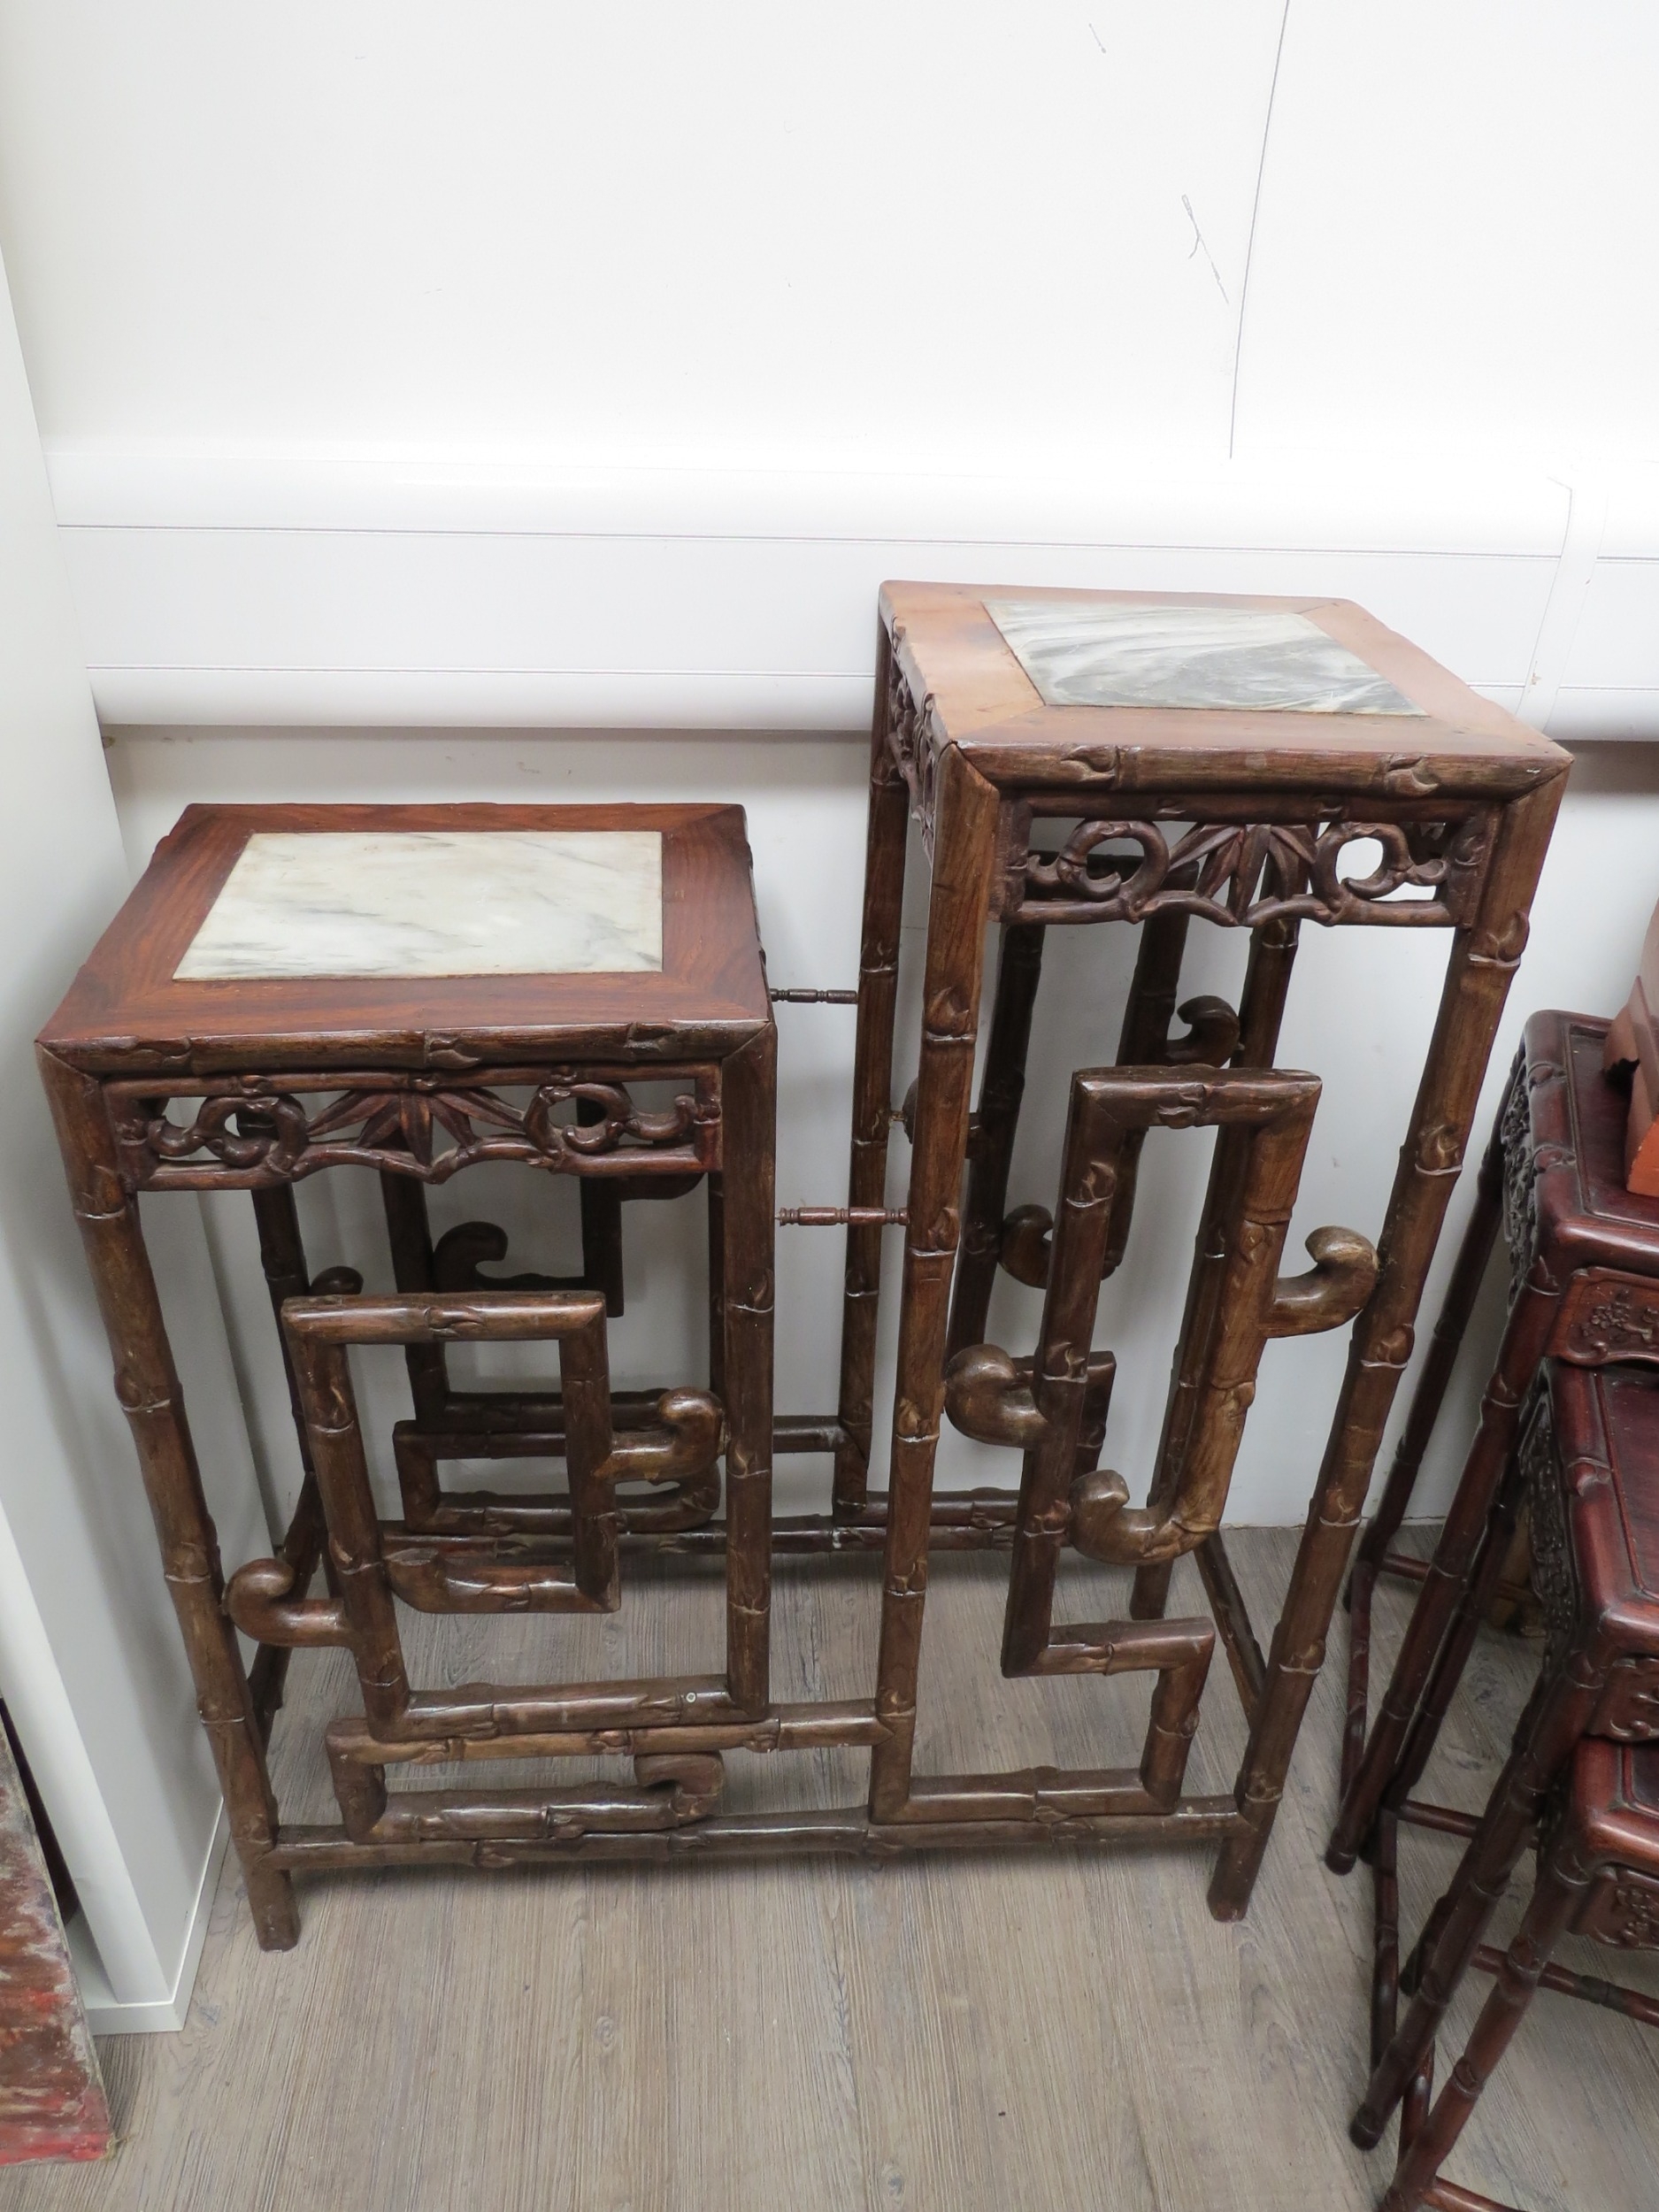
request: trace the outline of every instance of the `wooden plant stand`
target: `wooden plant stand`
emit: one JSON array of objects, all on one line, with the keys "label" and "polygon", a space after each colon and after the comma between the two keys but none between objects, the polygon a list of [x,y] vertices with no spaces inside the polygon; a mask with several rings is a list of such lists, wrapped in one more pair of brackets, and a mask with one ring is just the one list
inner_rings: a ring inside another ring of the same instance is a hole
[{"label": "wooden plant stand", "polygon": [[[1039,624],[1110,609],[1220,626],[1221,659],[1184,654],[1222,704],[1049,704],[973,591],[892,586],[883,597],[848,1204],[774,1210],[775,997],[847,998],[766,987],[741,812],[732,808],[198,808],[185,814],[41,1038],[41,1063],[261,1942],[297,1939],[292,1875],[312,1868],[1010,1846],[1186,1837],[1222,1842],[1211,1908],[1245,1910],[1312,1679],[1557,806],[1566,759],[1353,609],[1327,603],[1156,603],[1023,594]],[[1348,1230],[1317,1231],[1307,1275],[1278,1271],[1319,1083],[1272,1064],[1302,919],[1450,932],[1447,988],[1379,1253]],[[140,1223],[140,1192],[249,1190],[288,1363],[305,1480],[278,1555],[223,1576]],[[1143,1755],[1127,1770],[918,1775],[912,1758],[928,1556],[946,1546],[1010,1550],[1004,1673],[1156,1673]],[[611,1610],[635,1548],[724,1557],[725,1653],[697,1677],[430,1693],[407,1680],[394,1601],[439,1611]],[[1218,1133],[1164,1432],[1146,1508],[1099,1462],[1114,1365],[1091,1345],[1099,1284],[1123,1253],[1146,1130],[1214,1124]],[[1230,1572],[1218,1527],[1263,1346],[1360,1316],[1286,1612],[1264,1658]],[[1145,924],[1118,1067],[1076,1072],[1056,1213],[1002,1212],[1043,931],[1049,924],[1118,919]],[[610,1391],[605,1317],[622,1310],[621,1208],[704,1184],[710,1217],[708,1386]],[[879,1657],[868,1697],[794,1706],[773,1702],[768,1666],[772,1552],[881,1553]],[[775,1225],[846,1227],[849,1247],[840,1405],[835,1416],[772,1413],[772,1247]],[[431,1237],[424,1191],[480,1162],[506,1158],[580,1180],[583,1267],[571,1279],[492,1275],[508,1240],[488,1222]],[[282,1820],[264,1750],[290,1649],[324,1643],[351,1650],[364,1709],[329,1734],[340,1822],[307,1828]],[[380,1177],[394,1280],[369,1293],[351,1268],[310,1276],[293,1199],[298,1179],[343,1167]],[[870,1749],[868,1801],[824,1813],[720,1811],[723,1756],[830,1746]],[[912,806],[933,858],[919,1084],[902,1110],[890,1099],[900,897]],[[346,1348],[402,1348],[414,1413],[394,1432],[402,1515],[382,1522],[368,1491]],[[414,1792],[388,1784],[410,1764],[565,1755],[631,1757],[632,1781],[566,1789]],[[1251,1723],[1235,1791],[1184,1798],[1185,1760],[1217,1628]],[[869,1486],[880,1234],[907,1231],[890,1483]],[[1193,1001],[1169,1034],[1191,916],[1252,933],[1241,1006]],[[933,1452],[946,1405],[964,1428],[1025,1452],[1020,1489],[934,1495]],[[1136,1569],[1131,1620],[1056,1624],[1054,1563],[1064,1546]],[[557,1389],[455,1388],[445,1344],[495,1337],[557,1348]],[[995,1266],[1048,1286],[1040,1343],[1029,1360],[983,1342]],[[449,1460],[562,1458],[567,1486],[544,1495],[444,1489]],[[829,1511],[773,1518],[771,1463],[780,1449],[834,1455]],[[1003,922],[1003,956],[960,1236],[984,930]],[[1195,1551],[1217,1623],[1164,1619],[1170,1566]],[[908,1207],[885,1202],[889,1128],[902,1118],[914,1142]],[[1239,615],[1256,659],[1248,709],[1225,704]],[[1343,854],[1363,840],[1382,849],[1370,875],[1343,874]],[[1079,823],[1057,848],[1041,841],[1044,818]],[[245,1672],[235,1630],[262,1647]]]},{"label": "wooden plant stand", "polygon": [[[342,1784],[342,1826],[297,1829],[280,1819],[264,1748],[290,1647],[348,1641],[365,1661],[369,1725],[394,1718],[381,1585],[443,1610],[617,1603],[616,1546],[630,1510],[609,1511],[613,1481],[666,1486],[637,1519],[708,1520],[722,1487],[712,1465],[723,1429],[726,1629],[723,1668],[703,1679],[572,1693],[558,1706],[523,1693],[502,1732],[626,1731],[641,1722],[768,1729],[775,1035],[759,947],[741,812],[730,807],[333,807],[191,808],[165,841],[39,1041],[42,1071],[178,1615],[262,1945],[287,1947],[299,1933],[290,1876],[304,1867],[562,1851],[572,1839],[551,1816],[529,1842],[522,1816],[452,1809],[391,1840],[357,1816],[360,1777]],[[139,1192],[249,1190],[274,1307],[302,1316],[287,1337],[305,1481],[278,1559],[244,1565],[227,1593],[140,1219]],[[725,1419],[697,1393],[647,1394],[612,1408],[604,1370],[604,1310],[620,1298],[617,1204],[706,1179],[710,1214],[711,1373]],[[585,1286],[513,1284],[531,1316],[497,1314],[476,1272],[506,1244],[492,1224],[469,1224],[432,1247],[423,1191],[478,1163],[506,1159],[583,1179]],[[409,1521],[382,1534],[342,1468],[342,1359],[323,1325],[305,1322],[319,1292],[368,1314],[356,1335],[407,1346],[417,1419],[399,1444]],[[355,1273],[309,1279],[293,1194],[297,1179],[346,1167],[380,1177],[399,1300],[358,1309]],[[443,1342],[494,1332],[560,1339],[567,1387],[561,1394],[451,1391]],[[579,1478],[563,1502],[441,1494],[439,1461],[567,1452]],[[546,946],[573,901],[580,923],[563,963],[481,973],[505,934]],[[337,1407],[308,1402],[318,1363],[333,1366]],[[535,1538],[572,1555],[568,1572],[537,1560]],[[263,1646],[250,1675],[239,1655],[238,1624]],[[636,1103],[629,1084],[667,1090],[665,1104]],[[549,859],[541,841],[575,838],[572,852]],[[333,1594],[305,1595],[320,1562]],[[484,922],[453,889],[457,868]],[[607,941],[626,910],[634,939]],[[340,972],[367,947],[369,973]],[[386,914],[373,886],[390,869]]]},{"label": "wooden plant stand", "polygon": [[[1451,955],[1433,1034],[1288,1594],[1265,1659],[1248,1621],[1216,1523],[1226,1482],[1199,1464],[1208,1432],[1195,1413],[1240,1310],[1224,1293],[1244,1154],[1230,1131],[1217,1145],[1148,1509],[1158,1540],[1109,1554],[1136,1561],[1135,1618],[1162,1616],[1172,1557],[1194,1551],[1249,1714],[1249,1740],[1233,1798],[1207,1807],[1194,1832],[1223,1838],[1210,1901],[1220,1918],[1243,1914],[1257,1874],[1394,1393],[1413,1347],[1412,1319],[1455,1180],[1563,788],[1568,758],[1348,603],[1181,598],[890,583],[881,595],[857,1032],[835,1513],[853,1524],[869,1501],[875,1340],[908,818],[916,814],[931,867],[918,1084],[904,1117],[912,1141],[890,1464],[872,1816],[892,1829],[940,1815],[940,1793],[911,1775],[938,1425],[948,1410],[972,1428],[974,1394],[946,1388],[947,1356],[973,1363],[997,1265],[1036,1283],[1049,1271],[1045,1218],[1003,1208],[1045,928],[1120,920],[1143,931],[1119,1056],[1129,1087],[1271,1067],[1301,925],[1447,930]],[[1100,1531],[1101,1492],[1033,1446],[1050,1432],[1025,1412],[977,1429],[1028,1450],[1018,1513],[1053,1545]],[[1187,1033],[1171,1036],[1186,932],[1192,918],[1251,932],[1251,954],[1240,1009],[1201,1000],[1182,1009]],[[1079,1264],[1110,1272],[1128,1234],[1138,1135],[1117,1154],[1112,1221]],[[1002,924],[1001,957],[978,1115],[972,1096],[987,924]],[[1310,1326],[1347,1317],[1325,1284],[1310,1293]],[[1381,849],[1369,874],[1344,873],[1344,850],[1364,841]],[[1080,1317],[1070,1340],[1073,1374],[1090,1349]],[[1197,1493],[1204,1508],[1188,1522],[1171,1509]]]}]

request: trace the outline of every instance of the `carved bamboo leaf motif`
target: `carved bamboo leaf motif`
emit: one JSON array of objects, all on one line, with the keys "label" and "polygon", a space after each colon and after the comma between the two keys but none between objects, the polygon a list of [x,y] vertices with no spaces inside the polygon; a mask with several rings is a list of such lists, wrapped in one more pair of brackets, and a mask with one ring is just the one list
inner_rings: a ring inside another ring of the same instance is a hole
[{"label": "carved bamboo leaf motif", "polygon": [[[516,1160],[572,1174],[703,1172],[718,1164],[719,1109],[710,1087],[702,1082],[663,1110],[641,1110],[622,1084],[561,1077],[538,1081],[522,1110],[493,1087],[441,1087],[388,1076],[342,1091],[309,1114],[302,1094],[264,1088],[186,1099],[196,1109],[188,1122],[170,1117],[171,1099],[142,1086],[113,1086],[118,1141],[131,1187],[258,1187],[296,1180],[331,1165],[362,1164],[437,1184],[480,1160]],[[594,1112],[591,1121],[564,1121],[558,1115],[572,1103]]]},{"label": "carved bamboo leaf motif", "polygon": [[[1033,849],[1025,857],[1024,901],[1010,919],[1025,922],[1087,919],[1141,921],[1159,913],[1179,912],[1253,930],[1284,918],[1310,918],[1321,924],[1451,926],[1459,923],[1488,837],[1484,819],[1473,815],[1463,822],[1415,825],[1340,818],[1323,822],[1196,822],[1171,841],[1157,820],[1125,817],[1081,822],[1055,852]],[[1362,876],[1340,872],[1348,849],[1368,841],[1381,849],[1376,866]]]}]

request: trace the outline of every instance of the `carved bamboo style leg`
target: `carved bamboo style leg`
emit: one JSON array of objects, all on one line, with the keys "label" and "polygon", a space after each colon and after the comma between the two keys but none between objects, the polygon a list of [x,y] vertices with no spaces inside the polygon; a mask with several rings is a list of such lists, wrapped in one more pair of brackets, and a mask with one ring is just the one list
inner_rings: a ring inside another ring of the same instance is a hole
[{"label": "carved bamboo style leg", "polygon": [[365,1716],[382,1732],[395,1732],[407,1708],[410,1696],[391,1588],[382,1553],[380,1533],[343,1342],[311,1332],[314,1301],[291,1304],[284,1321],[305,1413],[339,1590],[339,1609],[353,1650]]},{"label": "carved bamboo style leg", "polygon": [[1548,1792],[1589,1724],[1607,1679],[1610,1655],[1592,1636],[1564,1654],[1563,1663],[1540,1684],[1518,1730],[1516,1743],[1444,1898],[1438,1906],[1404,1978],[1414,1990],[1411,2005],[1376,2068],[1349,2133],[1363,2148],[1378,2141],[1393,2109],[1434,2043],[1442,2019],[1535,1827]]},{"label": "carved bamboo style leg", "polygon": [[775,1196],[776,1032],[769,1027],[722,1064],[722,1158],[730,1167],[723,1172],[725,1405],[727,1430],[726,1503],[728,1690],[739,1712],[759,1712],[768,1704],[773,1398],[773,1257]]},{"label": "carved bamboo style leg", "polygon": [[[849,1181],[849,1207],[879,1209],[885,1205],[899,948],[909,814],[907,790],[887,742],[890,649],[885,625],[879,623],[865,871],[855,1053],[852,1133]],[[882,1236],[879,1225],[848,1229],[838,1413],[841,1433],[833,1464],[833,1510],[838,1518],[851,1518],[863,1508],[868,1489]]]},{"label": "carved bamboo style leg", "polygon": [[1305,1706],[1323,1659],[1326,1635],[1392,1402],[1412,1348],[1412,1326],[1425,1274],[1463,1157],[1492,1042],[1527,933],[1527,916],[1562,795],[1557,779],[1506,806],[1499,819],[1474,923],[1455,935],[1434,1033],[1384,1223],[1377,1289],[1355,1326],[1345,1378],[1286,1601],[1270,1650],[1267,1680],[1256,1708],[1236,1792],[1246,1828],[1224,1842],[1210,1892],[1211,1909],[1219,1917],[1238,1917],[1246,1909],[1271,1830]]},{"label": "carved bamboo style leg", "polygon": [[[608,1317],[620,1317],[625,1310],[622,1233],[622,1194],[619,1186],[608,1179],[588,1176],[578,1179],[583,1284],[603,1294]],[[582,1125],[594,1125],[605,1120],[605,1108],[595,1100],[578,1100],[578,1121]]]},{"label": "carved bamboo style leg", "polygon": [[709,1326],[709,1388],[717,1398],[724,1402],[726,1351],[725,1246],[724,1187],[722,1174],[717,1171],[707,1177],[707,1214]]},{"label": "carved bamboo style leg", "polygon": [[997,809],[995,792],[948,746],[938,760],[934,855],[923,997],[922,1033],[905,1240],[876,1704],[887,1734],[872,1753],[870,1812],[877,1822],[902,1818],[909,1797],[933,1471],[943,1400],[947,1309],[956,1257]]},{"label": "carved bamboo style leg", "polygon": [[[288,1298],[306,1296],[311,1286],[292,1186],[282,1185],[251,1193],[260,1243],[262,1264],[277,1325],[302,1466],[302,1488],[277,1555],[292,1571],[294,1596],[304,1597],[324,1549],[325,1528],[303,1412],[287,1341],[280,1326],[281,1306]],[[272,1645],[261,1648],[250,1672],[250,1688],[265,1736],[281,1704],[289,1658],[288,1647]]]},{"label": "carved bamboo style leg", "polygon": [[[1525,1488],[1523,1455],[1512,1448],[1496,1500],[1410,1725],[1384,1800],[1391,1809],[1402,1805],[1422,1778],[1475,1643],[1479,1627],[1494,1601],[1519,1516]],[[1424,1594],[1435,1585],[1425,1581]]]},{"label": "carved bamboo style leg", "polygon": [[[1162,1064],[1168,1057],[1171,1025],[1174,1018],[1190,917],[1179,910],[1151,916],[1142,926],[1116,1056],[1120,1066]],[[1137,1131],[1129,1133],[1119,1168],[1119,1192],[1113,1209],[1111,1229],[1103,1263],[1103,1274],[1110,1276],[1122,1263],[1132,1225],[1139,1162],[1146,1132]]]},{"label": "carved bamboo style leg", "polygon": [[1032,1018],[1040,977],[1045,933],[1041,926],[1017,924],[1002,930],[998,972],[980,1092],[974,1154],[971,1167],[947,1342],[947,1356],[985,1340],[990,1298],[998,1264],[1010,1164],[1024,1088]]},{"label": "carved bamboo style leg", "polygon": [[[1335,1871],[1347,1872],[1366,1840],[1379,1809],[1398,1770],[1403,1746],[1454,1615],[1459,1605],[1517,1440],[1522,1405],[1555,1326],[1560,1294],[1528,1284],[1513,1307],[1496,1366],[1482,1401],[1481,1421],[1359,1765],[1342,1801],[1325,1858]],[[1424,1761],[1430,1747],[1420,1743]]]},{"label": "carved bamboo style leg", "polygon": [[1426,2200],[1440,2168],[1456,2143],[1487,2080],[1502,2059],[1531,2001],[1556,1942],[1571,1924],[1595,1872],[1574,1839],[1565,1839],[1555,1848],[1541,1855],[1537,1881],[1521,1923],[1504,1956],[1464,2051],[1454,2066],[1424,2124],[1408,2138],[1402,2127],[1402,2153],[1393,2178],[1379,2202],[1379,2212],[1412,2212]]},{"label": "carved bamboo style leg", "polygon": [[1517,1058],[1479,1169],[1474,1203],[1385,1488],[1359,1545],[1348,1584],[1348,1677],[1339,1790],[1339,1801],[1346,1800],[1363,1758],[1368,1726],[1371,1610],[1376,1578],[1403,1521],[1486,1271],[1502,1218],[1503,1163],[1502,1140],[1505,1107],[1525,1065],[1525,1051]]},{"label": "carved bamboo style leg", "polygon": [[[426,1294],[434,1290],[434,1250],[425,1187],[412,1177],[382,1171],[380,1178],[396,1286],[402,1293]],[[425,1426],[442,1427],[450,1391],[444,1348],[436,1343],[411,1343],[406,1347],[405,1355],[417,1422]]]},{"label": "carved bamboo style leg", "polygon": [[[1217,1133],[1173,1370],[1167,1408],[1148,1501],[1161,1509],[1179,1486],[1203,1376],[1206,1372],[1228,1260],[1227,1226],[1234,1218],[1249,1140],[1248,1131],[1222,1129]],[[1286,918],[1254,932],[1240,1007],[1239,1038],[1232,1065],[1269,1068],[1273,1063],[1298,942],[1298,924]],[[1224,1640],[1242,1687],[1248,1678],[1254,1697],[1262,1685],[1248,1655],[1255,1639],[1238,1633],[1236,1596],[1229,1601],[1230,1571],[1224,1565],[1212,1578],[1222,1594]],[[1160,1618],[1167,1609],[1171,1565],[1164,1563],[1138,1570],[1131,1599],[1132,1618]]]},{"label": "carved bamboo style leg", "polygon": [[1071,1088],[1052,1260],[1032,1380],[1035,1440],[1025,1452],[1005,1610],[1002,1671],[1010,1677],[1033,1671],[1049,1641],[1056,1568],[1072,1518],[1070,1499],[1090,1379],[1090,1352],[1125,1131],[1086,1085],[1074,1080]]},{"label": "carved bamboo style leg", "polygon": [[214,1526],[206,1503],[136,1205],[120,1176],[115,1143],[100,1085],[43,1050],[37,1055],[60,1145],[73,1205],[114,1360],[116,1392],[132,1429],[168,1584],[188,1658],[261,1947],[287,1949],[298,1939],[299,1925],[290,1878],[267,1863],[279,1825],[258,1724],[233,1626],[222,1609],[223,1580]]},{"label": "carved bamboo style leg", "polygon": [[1356,1561],[1379,1569],[1407,1512],[1487,1266],[1501,1223],[1504,1165],[1502,1134],[1509,1096],[1525,1074],[1525,1052],[1516,1062],[1479,1170],[1473,1205],[1381,1498],[1359,1545]]}]

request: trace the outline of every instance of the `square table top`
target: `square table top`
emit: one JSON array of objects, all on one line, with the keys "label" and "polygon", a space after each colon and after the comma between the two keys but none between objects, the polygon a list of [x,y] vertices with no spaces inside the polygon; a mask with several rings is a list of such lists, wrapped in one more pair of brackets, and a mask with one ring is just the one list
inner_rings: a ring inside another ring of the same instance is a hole
[{"label": "square table top", "polygon": [[165,838],[41,1036],[44,1048],[89,1073],[534,1064],[576,1050],[647,1064],[732,1051],[771,1023],[742,810],[733,806],[298,805],[190,807]]},{"label": "square table top", "polygon": [[897,664],[935,743],[950,744],[995,785],[1031,789],[1093,781],[1124,789],[1294,789],[1406,795],[1514,796],[1567,772],[1569,757],[1352,603],[1337,599],[1106,592],[888,581],[880,598]]}]

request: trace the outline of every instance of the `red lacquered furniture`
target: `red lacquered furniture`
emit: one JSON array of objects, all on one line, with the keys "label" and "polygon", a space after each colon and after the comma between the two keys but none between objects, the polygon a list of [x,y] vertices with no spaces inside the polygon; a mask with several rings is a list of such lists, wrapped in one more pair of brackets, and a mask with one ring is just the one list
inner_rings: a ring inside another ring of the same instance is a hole
[{"label": "red lacquered furniture", "polygon": [[[1543,1012],[1532,1018],[1479,1178],[1477,1202],[1383,1497],[1359,1550],[1352,1585],[1349,1699],[1341,1806],[1327,1856],[1334,1870],[1347,1872],[1361,1849],[1376,1841],[1379,1815],[1404,1803],[1424,1766],[1465,1660],[1479,1615],[1463,1608],[1456,1633],[1448,1633],[1479,1557],[1486,1596],[1494,1594],[1503,1555],[1487,1540],[1501,1481],[1517,1441],[1523,1401],[1545,1356],[1580,1365],[1659,1361],[1659,1202],[1630,1194],[1623,1182],[1626,1090],[1601,1071],[1609,1023],[1570,1013]],[[1391,1555],[1502,1217],[1509,1248],[1513,1298],[1499,1358],[1483,1399],[1481,1423],[1374,1724],[1365,1738],[1371,1590],[1386,1564],[1422,1573],[1420,1563]]]},{"label": "red lacquered furniture", "polygon": [[[1548,1624],[1544,1666],[1506,1764],[1403,1978],[1415,1993],[1407,2016],[1383,2048],[1352,2131],[1364,2147],[1377,2142],[1392,2110],[1416,2082],[1420,2106],[1439,2024],[1468,1966],[1484,1966],[1501,1977],[1469,2047],[1420,2131],[1413,2109],[1402,2118],[1402,2163],[1384,2204],[1393,2212],[1425,2201],[1456,2206],[1483,2201],[1433,2180],[1562,1934],[1572,1927],[1629,1946],[1659,1943],[1659,1749],[1633,1755],[1629,1747],[1659,1737],[1659,1378],[1644,1370],[1549,1363],[1535,1393],[1521,1449],[1511,1457],[1485,1549],[1488,1560],[1500,1550],[1524,1502],[1532,1518],[1535,1578]],[[1479,1940],[1527,1843],[1540,1837],[1540,1880],[1522,1929],[1503,1962]],[[1659,2003],[1552,1969],[1551,1985],[1659,2025]],[[1466,1588],[1451,1626],[1454,1640],[1471,1635],[1486,1593],[1478,1574]]]}]

